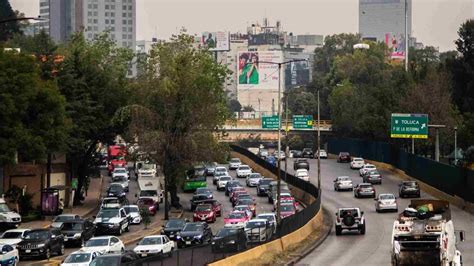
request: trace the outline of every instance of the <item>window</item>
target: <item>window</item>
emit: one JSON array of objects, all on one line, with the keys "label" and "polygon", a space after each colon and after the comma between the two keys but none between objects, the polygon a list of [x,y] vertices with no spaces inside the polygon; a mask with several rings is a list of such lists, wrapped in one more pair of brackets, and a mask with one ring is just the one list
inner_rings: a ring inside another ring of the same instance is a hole
[{"label": "window", "polygon": [[122,39],[126,39],[127,37],[126,33],[125,35],[124,33],[122,36]]},{"label": "window", "polygon": [[90,31],[92,30],[92,27],[91,26],[87,26],[87,30]]},{"label": "window", "polygon": [[109,20],[107,19],[105,19],[105,24],[109,24]]},{"label": "window", "polygon": [[130,13],[128,14],[130,18],[133,17],[133,13]]},{"label": "window", "polygon": [[93,20],[89,18],[88,21],[88,23],[92,23]]},{"label": "window", "polygon": [[123,20],[122,23],[122,24],[126,25],[127,24],[127,20]]},{"label": "window", "polygon": [[92,9],[93,5],[92,4],[88,4],[88,8],[91,9]]},{"label": "window", "polygon": [[108,10],[109,9],[109,5],[105,5],[105,9]]},{"label": "window", "polygon": [[109,16],[109,12],[105,12],[105,16]]},{"label": "window", "polygon": [[127,8],[130,10],[132,10],[132,5],[131,5]]},{"label": "window", "polygon": [[110,5],[110,9],[115,10],[115,5]]},{"label": "window", "polygon": [[94,11],[94,16],[98,16],[98,11]]},{"label": "window", "polygon": [[127,6],[125,5],[123,5],[122,8],[122,10],[127,10]]},{"label": "window", "polygon": [[129,20],[128,23],[129,25],[133,25],[133,21],[131,20]]},{"label": "window", "polygon": [[129,39],[132,39],[132,35],[130,33],[128,36]]},{"label": "window", "polygon": [[115,20],[113,19],[111,19],[110,22],[110,24],[115,24]]},{"label": "window", "polygon": [[92,39],[92,33],[88,33],[88,39]]},{"label": "window", "polygon": [[88,16],[92,16],[92,12],[90,11],[88,11]]},{"label": "window", "polygon": [[127,42],[122,42],[122,47],[126,47],[127,46]]},{"label": "window", "polygon": [[122,32],[126,32],[127,28],[126,27],[122,27]]},{"label": "window", "polygon": [[93,23],[96,24],[98,23],[98,19],[93,19]]},{"label": "window", "polygon": [[96,4],[93,5],[95,10],[96,9],[98,8],[98,5]]},{"label": "window", "polygon": [[122,16],[125,17],[127,16],[127,13],[122,13]]},{"label": "window", "polygon": [[98,26],[94,26],[94,31],[98,31]]},{"label": "window", "polygon": [[129,27],[128,30],[129,32],[133,32],[133,31],[132,27]]},{"label": "window", "polygon": [[115,13],[113,12],[111,12],[110,15],[111,17],[115,17]]}]

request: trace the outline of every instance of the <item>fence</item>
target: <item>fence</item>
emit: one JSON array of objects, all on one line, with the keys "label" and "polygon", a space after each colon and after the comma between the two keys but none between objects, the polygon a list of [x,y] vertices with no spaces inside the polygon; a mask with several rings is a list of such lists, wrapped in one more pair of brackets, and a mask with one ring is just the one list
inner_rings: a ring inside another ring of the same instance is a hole
[{"label": "fence", "polygon": [[389,164],[403,171],[408,175],[452,196],[457,196],[469,202],[474,202],[474,171],[464,168],[449,165],[434,161],[426,158],[411,154],[396,146],[388,143],[356,139],[335,138],[328,140],[328,150],[330,153],[337,154],[344,151],[349,153],[354,156],[359,156],[371,160]]},{"label": "fence", "polygon": [[[213,249],[212,243],[205,244],[188,248],[180,249],[173,252],[171,257],[156,256],[144,258],[127,264],[128,265],[163,265],[161,266],[176,265],[178,266],[183,265],[205,265],[227,257],[284,236],[302,227],[312,219],[319,211],[321,206],[321,202],[318,196],[318,190],[316,186],[287,173],[285,180],[285,172],[281,170],[280,175],[285,182],[303,191],[312,195],[316,200],[305,208],[293,215],[282,219],[280,225],[276,228],[276,232],[271,234],[271,236],[263,242],[246,242],[246,244],[235,249],[227,249],[217,250]],[[244,148],[235,145],[231,145],[232,150],[241,154],[249,158],[262,167],[278,176],[278,169],[248,150]],[[220,240],[225,243],[229,243],[233,239],[229,238]]]}]

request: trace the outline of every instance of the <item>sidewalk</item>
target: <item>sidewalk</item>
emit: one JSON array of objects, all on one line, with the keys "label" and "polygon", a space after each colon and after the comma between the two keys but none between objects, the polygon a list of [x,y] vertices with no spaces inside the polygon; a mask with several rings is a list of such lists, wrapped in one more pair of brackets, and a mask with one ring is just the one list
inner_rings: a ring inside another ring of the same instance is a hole
[{"label": "sidewalk", "polygon": [[[85,199],[80,206],[76,206],[72,208],[65,208],[63,213],[73,213],[78,215],[82,217],[86,217],[92,214],[98,207],[98,202],[100,199],[101,194],[104,189],[103,182],[104,178],[102,177],[91,178],[89,188]],[[48,227],[51,223],[52,217],[48,216],[43,220],[34,221],[23,223],[18,228],[27,228],[31,229],[36,228],[41,228]]]}]

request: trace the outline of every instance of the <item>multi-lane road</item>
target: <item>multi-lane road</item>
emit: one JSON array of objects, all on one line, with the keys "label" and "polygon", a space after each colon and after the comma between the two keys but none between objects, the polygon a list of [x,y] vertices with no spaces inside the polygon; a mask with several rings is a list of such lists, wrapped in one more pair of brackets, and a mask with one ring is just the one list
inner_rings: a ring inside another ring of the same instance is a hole
[{"label": "multi-lane road", "polygon": [[[332,159],[325,159],[321,161],[322,191],[322,203],[333,215],[339,207],[360,207],[365,213],[367,225],[365,236],[354,233],[344,233],[340,236],[336,236],[334,230],[322,244],[297,264],[300,265],[390,265],[390,255],[392,227],[397,215],[396,213],[376,213],[373,199],[355,199],[352,192],[334,192],[333,181],[337,176],[350,176],[355,184],[363,182],[357,170],[351,170],[348,163],[338,163]],[[451,205],[452,217],[456,230],[465,230],[467,240],[459,244],[458,248],[462,251],[464,265],[474,265],[474,216]],[[398,197],[398,184],[402,182],[400,178],[388,171],[381,170],[383,177],[383,185],[375,185],[377,194],[382,193],[393,193]],[[317,184],[317,160],[311,159],[310,164],[310,182]],[[408,206],[410,199],[398,199],[399,212]],[[289,173],[293,173],[293,162],[290,158],[288,162]],[[433,198],[432,196],[422,191],[421,198]]]}]

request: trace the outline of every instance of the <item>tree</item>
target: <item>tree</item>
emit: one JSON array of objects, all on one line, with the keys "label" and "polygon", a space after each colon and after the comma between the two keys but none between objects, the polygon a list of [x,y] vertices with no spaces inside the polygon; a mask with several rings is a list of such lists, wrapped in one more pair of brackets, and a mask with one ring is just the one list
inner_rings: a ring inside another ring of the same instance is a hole
[{"label": "tree", "polygon": [[[224,124],[229,115],[224,92],[222,85],[228,73],[227,67],[217,64],[208,51],[194,48],[194,38],[184,33],[174,36],[170,41],[157,44],[150,52],[149,59],[145,68],[146,73],[138,79],[133,88],[136,104],[126,108],[131,119],[130,129],[137,138],[141,148],[148,152],[161,164],[165,179],[165,191],[170,193],[172,206],[180,207],[177,190],[187,168],[197,161],[221,161],[227,151],[223,145],[218,143],[214,135],[216,129]],[[168,198],[165,192],[165,219],[168,219]]]},{"label": "tree", "polygon": [[[9,40],[15,33],[19,33],[20,31],[19,24],[18,26],[18,21],[12,21],[8,22],[0,23],[0,42],[3,42]],[[0,21],[8,19],[11,19],[16,18],[16,14],[13,10],[9,2],[9,0],[0,0]]]},{"label": "tree", "polygon": [[234,113],[235,112],[240,112],[242,108],[242,107],[239,101],[234,99],[230,99],[228,102],[228,107],[230,112]]},{"label": "tree", "polygon": [[409,71],[415,81],[419,81],[424,79],[430,70],[438,68],[440,60],[438,51],[435,47],[427,46],[421,49],[415,49],[414,47],[410,47],[409,55]]}]

